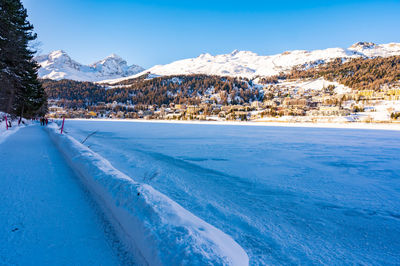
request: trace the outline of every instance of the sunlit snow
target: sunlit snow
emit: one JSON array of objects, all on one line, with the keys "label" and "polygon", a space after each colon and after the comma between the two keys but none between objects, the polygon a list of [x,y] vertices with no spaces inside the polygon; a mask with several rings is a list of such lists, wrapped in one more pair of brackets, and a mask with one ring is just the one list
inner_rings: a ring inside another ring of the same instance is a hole
[{"label": "sunlit snow", "polygon": [[400,156],[399,131],[386,131],[362,129],[346,129],[212,125],[87,121],[67,121],[66,131],[80,141],[90,133],[99,130],[84,143],[106,158],[118,169],[139,182],[148,184],[166,195],[200,218],[228,234],[243,247],[249,256],[251,265],[275,264],[400,264],[400,180],[400,165],[397,160]]}]

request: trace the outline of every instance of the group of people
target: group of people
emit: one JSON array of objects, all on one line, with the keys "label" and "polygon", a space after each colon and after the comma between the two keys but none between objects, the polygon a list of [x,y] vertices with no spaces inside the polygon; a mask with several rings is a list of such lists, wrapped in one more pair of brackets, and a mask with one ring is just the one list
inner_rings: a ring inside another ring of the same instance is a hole
[{"label": "group of people", "polygon": [[48,124],[48,118],[44,117],[41,117],[40,120],[40,124],[43,126]]}]

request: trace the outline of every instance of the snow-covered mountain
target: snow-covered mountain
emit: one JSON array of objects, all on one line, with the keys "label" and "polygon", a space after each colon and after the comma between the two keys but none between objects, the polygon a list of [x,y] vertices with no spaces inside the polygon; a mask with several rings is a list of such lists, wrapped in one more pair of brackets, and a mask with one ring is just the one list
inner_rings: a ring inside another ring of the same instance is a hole
[{"label": "snow-covered mountain", "polygon": [[128,66],[126,61],[117,55],[113,54],[104,59],[89,65],[84,65],[72,60],[68,54],[61,50],[54,51],[49,54],[35,57],[35,59],[40,66],[39,72],[39,77],[57,80],[64,79],[70,79],[80,81],[98,81],[106,79],[115,79],[130,76],[143,71],[144,69],[137,65]]},{"label": "snow-covered mountain", "polygon": [[252,78],[258,76],[270,76],[278,74],[283,71],[287,71],[298,65],[303,65],[310,67],[338,58],[350,59],[352,58],[363,57],[367,58],[379,56],[385,57],[395,55],[400,55],[400,43],[391,43],[378,45],[370,42],[359,42],[347,48],[330,48],[322,50],[307,51],[305,50],[297,50],[289,51],[274,55],[264,56],[248,51],[240,51],[236,50],[228,54],[223,54],[214,56],[207,53],[201,55],[195,58],[180,60],[164,65],[157,65],[145,70],[141,67],[136,65],[128,66],[126,61],[114,54],[102,60],[90,65],[83,65],[73,60],[63,51],[55,51],[47,55],[38,56],[34,59],[40,64],[39,77],[46,78],[58,80],[63,79],[71,79],[81,81],[89,81],[115,83],[122,80],[134,78],[144,74],[149,73],[155,76],[190,74],[201,74],[227,76],[236,76]]},{"label": "snow-covered mountain", "polygon": [[122,80],[136,77],[148,73],[156,75],[200,74],[228,76],[238,76],[252,78],[258,76],[270,76],[278,74],[283,71],[289,70],[295,66],[300,65],[304,65],[310,67],[338,58],[350,59],[360,57],[373,57],[380,56],[385,57],[395,55],[400,55],[400,43],[392,43],[379,45],[368,42],[359,42],[348,48],[330,48],[322,50],[307,51],[301,50],[288,51],[283,53],[269,56],[262,56],[249,51],[233,51],[232,53],[213,56],[207,53],[201,55],[195,58],[180,60],[164,65],[157,65],[141,73],[127,78],[112,80],[106,82],[114,83]]}]

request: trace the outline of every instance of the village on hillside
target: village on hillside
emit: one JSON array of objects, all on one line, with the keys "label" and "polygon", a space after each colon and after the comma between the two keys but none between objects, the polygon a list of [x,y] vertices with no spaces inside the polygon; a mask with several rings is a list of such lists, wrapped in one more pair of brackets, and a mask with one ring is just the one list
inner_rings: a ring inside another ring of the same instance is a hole
[{"label": "village on hillside", "polygon": [[60,105],[58,100],[49,100],[49,118],[92,118],[131,119],[190,120],[225,121],[266,121],[299,122],[400,122],[400,86],[384,86],[379,91],[373,90],[352,90],[340,84],[330,82],[324,83],[322,79],[309,82],[286,82],[268,85],[261,88],[262,100],[256,100],[249,103],[235,104],[229,104],[233,100],[228,98],[228,104],[221,104],[221,98],[226,97],[223,92],[216,93],[211,89],[202,95],[200,104],[163,104],[159,106],[155,104],[136,106],[130,103],[123,103],[115,101],[109,103],[101,102],[82,108],[65,108]]}]

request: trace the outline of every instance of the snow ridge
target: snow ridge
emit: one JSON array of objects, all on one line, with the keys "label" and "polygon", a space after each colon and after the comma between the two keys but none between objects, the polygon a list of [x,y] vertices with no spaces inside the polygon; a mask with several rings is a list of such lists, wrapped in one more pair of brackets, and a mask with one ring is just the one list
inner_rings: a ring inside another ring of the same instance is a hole
[{"label": "snow ridge", "polygon": [[400,55],[400,43],[376,44],[368,42],[359,42],[347,48],[330,48],[322,50],[316,50],[312,51],[300,50],[287,51],[280,54],[266,56],[262,56],[249,51],[240,51],[236,50],[230,53],[213,56],[207,53],[201,55],[195,58],[180,60],[164,65],[157,65],[139,74],[113,81],[108,79],[109,84],[132,78],[148,73],[160,76],[165,75],[200,74],[241,77],[253,78],[257,76],[272,76],[291,69],[295,66],[300,65],[311,67],[330,61],[336,58],[350,59],[362,57],[367,58],[375,57],[379,56],[384,57],[396,55]]},{"label": "snow ridge", "polygon": [[192,214],[163,194],[157,191],[148,185],[138,183],[116,169],[106,160],[86,147],[70,136],[57,134],[57,127],[54,123],[47,131],[53,141],[71,166],[80,177],[82,182],[88,189],[113,223],[122,238],[132,252],[143,259],[147,265],[179,265],[183,264],[202,265],[248,265],[249,261],[247,254],[231,237]]},{"label": "snow ridge", "polygon": [[113,54],[104,59],[89,65],[83,65],[71,59],[65,51],[59,50],[58,51],[54,51],[49,54],[35,57],[34,60],[37,61],[40,66],[38,73],[39,77],[57,80],[66,79],[70,79],[80,81],[89,81],[93,82],[106,79],[114,79],[133,75],[144,70],[141,66],[135,65],[128,66],[126,61],[117,55]]}]

